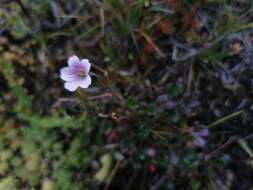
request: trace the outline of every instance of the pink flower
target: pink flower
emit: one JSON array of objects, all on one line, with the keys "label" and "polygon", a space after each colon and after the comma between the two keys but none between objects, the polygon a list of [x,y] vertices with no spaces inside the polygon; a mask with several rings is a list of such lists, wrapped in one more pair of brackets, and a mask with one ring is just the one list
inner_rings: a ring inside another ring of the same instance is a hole
[{"label": "pink flower", "polygon": [[151,147],[147,149],[146,152],[149,157],[154,157],[156,153],[156,150],[152,147]]},{"label": "pink flower", "polygon": [[69,57],[68,62],[68,67],[65,67],[60,70],[60,78],[65,81],[64,88],[71,92],[75,91],[78,87],[83,88],[87,88],[90,86],[91,82],[91,78],[89,74],[90,69],[91,65],[88,59],[84,59],[80,60],[76,55],[72,55],[74,56]]}]

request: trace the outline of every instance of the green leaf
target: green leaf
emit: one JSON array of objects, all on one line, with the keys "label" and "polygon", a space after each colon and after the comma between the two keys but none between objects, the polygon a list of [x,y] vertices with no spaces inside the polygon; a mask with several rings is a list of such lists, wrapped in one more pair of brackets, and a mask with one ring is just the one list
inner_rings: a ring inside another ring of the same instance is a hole
[{"label": "green leaf", "polygon": [[248,145],[246,141],[242,139],[240,139],[239,142],[240,145],[247,154],[252,158],[253,158],[253,154],[252,150]]},{"label": "green leaf", "polygon": [[182,93],[183,90],[181,85],[175,84],[171,86],[168,91],[168,95],[171,99],[172,98],[179,95],[181,93]]},{"label": "green leaf", "polygon": [[141,0],[137,1],[137,2],[135,6],[134,6],[130,12],[130,14],[129,23],[133,25],[138,25],[140,21],[141,17],[143,13],[144,8],[146,0]]},{"label": "green leaf", "polygon": [[95,175],[95,179],[99,182],[104,182],[107,177],[109,174],[110,169],[112,164],[112,159],[111,155],[107,153],[108,154],[103,155],[100,159],[101,165],[102,165],[100,169],[99,169]]}]

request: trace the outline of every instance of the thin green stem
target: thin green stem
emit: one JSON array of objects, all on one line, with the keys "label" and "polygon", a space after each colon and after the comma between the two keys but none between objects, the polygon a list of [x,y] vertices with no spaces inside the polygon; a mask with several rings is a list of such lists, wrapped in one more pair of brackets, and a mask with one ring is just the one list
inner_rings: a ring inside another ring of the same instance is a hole
[{"label": "thin green stem", "polygon": [[79,88],[78,87],[77,91],[76,91],[79,98],[81,102],[87,103],[87,96],[85,92],[86,91],[84,91]]},{"label": "thin green stem", "polygon": [[210,128],[215,127],[225,122],[234,118],[235,118],[245,112],[243,111],[245,110],[241,110],[239,111],[238,111],[223,117],[215,121],[208,125],[207,124],[207,128]]}]

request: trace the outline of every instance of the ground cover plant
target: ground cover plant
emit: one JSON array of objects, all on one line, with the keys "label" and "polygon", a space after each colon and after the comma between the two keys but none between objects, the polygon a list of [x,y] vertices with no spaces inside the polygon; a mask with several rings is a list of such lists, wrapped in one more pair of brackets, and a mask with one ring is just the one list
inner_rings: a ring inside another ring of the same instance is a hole
[{"label": "ground cover plant", "polygon": [[253,3],[249,0],[66,0],[0,0],[0,167],[0,190],[74,190],[95,189],[112,190],[116,189],[136,190],[253,190],[253,167],[253,130],[252,126],[253,116],[253,37]]}]

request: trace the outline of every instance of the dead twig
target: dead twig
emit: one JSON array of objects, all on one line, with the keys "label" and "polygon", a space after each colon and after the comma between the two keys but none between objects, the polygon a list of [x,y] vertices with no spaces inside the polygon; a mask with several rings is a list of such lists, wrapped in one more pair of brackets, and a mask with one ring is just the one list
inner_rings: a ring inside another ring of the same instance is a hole
[{"label": "dead twig", "polygon": [[190,93],[192,88],[192,84],[194,80],[194,68],[193,67],[194,63],[192,61],[189,66],[188,78],[187,83],[187,92]]},{"label": "dead twig", "polygon": [[251,134],[245,137],[241,138],[240,138],[237,136],[233,136],[229,138],[227,142],[226,142],[220,146],[215,150],[209,153],[205,156],[205,160],[209,160],[211,157],[216,156],[216,155],[221,153],[225,151],[225,149],[226,149],[232,145],[232,144],[236,143],[241,140],[247,141],[248,140],[252,138],[253,138],[253,134]]},{"label": "dead twig", "polygon": [[[61,98],[57,100],[52,106],[53,109],[57,108],[62,106],[62,104],[67,103],[69,103],[80,104],[80,100],[77,98]],[[112,97],[112,93],[106,93],[102,94],[93,96],[87,98],[87,100],[92,100],[92,101],[105,98]]]},{"label": "dead twig", "polygon": [[169,168],[162,177],[149,189],[152,190],[157,190],[161,187],[165,180],[169,178],[170,175]]},{"label": "dead twig", "polygon": [[114,167],[109,177],[108,176],[108,180],[107,180],[105,185],[104,190],[108,190],[112,181],[120,166],[122,162],[122,160],[121,160],[117,161],[117,162]]},{"label": "dead twig", "polygon": [[103,94],[90,97],[88,97],[88,100],[94,100],[106,98],[114,96],[111,94],[113,93],[105,93]]},{"label": "dead twig", "polygon": [[28,18],[31,23],[33,23],[33,19],[31,15],[30,16],[30,12],[26,7],[21,0],[16,0],[17,3],[20,7],[25,16]]},{"label": "dead twig", "polygon": [[140,36],[141,34],[148,43],[153,45],[153,47],[155,50],[158,56],[163,58],[166,57],[166,54],[159,48],[158,47],[155,43],[153,43],[152,39],[144,32],[140,31]]},{"label": "dead twig", "polygon": [[226,142],[213,151],[209,153],[205,156],[205,160],[208,160],[214,156],[215,156],[225,151],[225,149],[226,149],[232,145],[233,144],[237,142],[239,141],[237,140],[241,139],[237,136],[233,136],[231,137],[226,141],[228,142]]},{"label": "dead twig", "polygon": [[52,106],[53,110],[54,109],[62,106],[62,104],[67,103],[72,103],[79,104],[80,102],[78,98],[61,98],[57,100]]},{"label": "dead twig", "polygon": [[[186,47],[188,46],[187,44],[183,44],[178,42],[174,40],[171,40],[173,45],[174,45],[173,49],[172,58],[174,61],[184,61],[188,59],[196,56],[204,52],[209,49],[210,49],[216,45],[224,39],[230,33],[226,32],[224,34],[220,35],[217,39],[212,42],[205,45],[206,46],[198,49],[191,47]],[[187,52],[185,55],[179,55],[179,49],[181,49]]]}]

